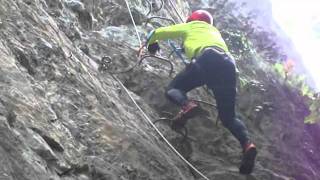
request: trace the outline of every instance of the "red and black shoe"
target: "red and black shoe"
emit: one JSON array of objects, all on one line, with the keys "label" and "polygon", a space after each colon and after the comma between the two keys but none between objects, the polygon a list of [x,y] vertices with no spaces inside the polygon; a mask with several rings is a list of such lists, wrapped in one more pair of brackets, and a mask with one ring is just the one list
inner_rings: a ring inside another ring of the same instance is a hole
[{"label": "red and black shoe", "polygon": [[254,167],[256,155],[257,155],[257,150],[256,146],[252,143],[247,143],[244,147],[243,151],[243,155],[241,163],[239,170],[240,173],[246,175],[252,173]]},{"label": "red and black shoe", "polygon": [[177,115],[173,118],[172,128],[175,129],[179,129],[183,127],[187,122],[187,120],[191,118],[196,116],[201,110],[201,109],[198,104],[194,101],[189,101],[184,105],[183,105],[181,109]]}]

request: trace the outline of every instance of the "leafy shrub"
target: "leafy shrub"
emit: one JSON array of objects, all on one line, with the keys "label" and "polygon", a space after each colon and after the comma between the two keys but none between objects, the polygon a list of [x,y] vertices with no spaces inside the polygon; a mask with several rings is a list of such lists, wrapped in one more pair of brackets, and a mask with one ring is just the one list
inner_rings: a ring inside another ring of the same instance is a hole
[{"label": "leafy shrub", "polygon": [[306,96],[310,100],[309,105],[310,114],[305,119],[305,123],[312,124],[310,123],[315,123],[320,121],[320,98],[318,97],[313,97],[315,93],[306,82],[306,78],[304,75],[294,74],[293,73],[289,74],[286,70],[285,64],[279,63],[275,63],[273,66],[274,71],[280,76],[280,78],[284,79],[286,84],[292,88],[298,89],[302,96]]},{"label": "leafy shrub", "polygon": [[311,106],[310,104],[309,109],[311,112],[305,119],[305,123],[310,124],[317,123],[315,122],[320,122],[320,98],[318,98],[320,97],[316,98],[311,101]]}]

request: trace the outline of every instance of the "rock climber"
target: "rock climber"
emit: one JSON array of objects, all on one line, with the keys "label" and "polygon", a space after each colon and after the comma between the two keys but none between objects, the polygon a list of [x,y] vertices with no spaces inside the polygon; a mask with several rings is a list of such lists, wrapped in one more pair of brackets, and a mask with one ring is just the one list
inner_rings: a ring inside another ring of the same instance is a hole
[{"label": "rock climber", "polygon": [[223,124],[233,135],[240,143],[243,149],[243,156],[239,170],[241,174],[250,174],[253,169],[257,151],[256,147],[249,138],[247,129],[243,122],[235,116],[236,79],[236,69],[235,62],[230,53],[226,44],[217,28],[213,24],[213,18],[211,14],[204,10],[196,10],[187,18],[186,23],[177,24],[152,30],[147,37],[147,49],[150,54],[154,54],[161,49],[157,40],[175,39],[180,38],[183,40],[183,45],[186,55],[192,62],[181,72],[177,74],[167,87],[165,95],[171,101],[181,107],[180,111],[174,119],[174,124],[175,128],[183,127],[187,120],[196,115],[199,111],[199,106],[195,101],[189,100],[186,94],[193,89],[206,84],[212,91],[215,97],[219,116]]}]

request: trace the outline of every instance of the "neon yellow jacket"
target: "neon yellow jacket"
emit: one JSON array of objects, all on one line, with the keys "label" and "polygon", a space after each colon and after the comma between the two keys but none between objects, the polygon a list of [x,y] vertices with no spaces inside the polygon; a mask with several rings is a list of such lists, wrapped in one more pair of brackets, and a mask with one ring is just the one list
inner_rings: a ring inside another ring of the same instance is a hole
[{"label": "neon yellow jacket", "polygon": [[174,25],[160,28],[156,29],[148,41],[148,45],[153,43],[159,40],[163,40],[181,38],[183,39],[183,43],[187,57],[191,59],[198,56],[203,49],[210,46],[216,46],[223,49],[225,52],[229,52],[228,48],[223,39],[218,29],[211,25],[205,22],[201,21],[190,21],[192,22]]}]

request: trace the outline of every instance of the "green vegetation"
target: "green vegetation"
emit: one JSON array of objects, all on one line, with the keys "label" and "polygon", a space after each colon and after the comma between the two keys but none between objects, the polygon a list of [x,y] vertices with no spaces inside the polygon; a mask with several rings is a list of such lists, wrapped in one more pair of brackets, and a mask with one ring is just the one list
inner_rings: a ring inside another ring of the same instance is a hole
[{"label": "green vegetation", "polygon": [[299,90],[300,94],[306,98],[308,102],[309,106],[310,113],[305,119],[305,123],[312,124],[312,123],[316,123],[320,121],[320,98],[318,95],[317,98],[315,93],[306,82],[306,77],[303,75],[295,74],[291,72],[287,72],[285,67],[284,64],[280,63],[276,63],[273,67],[275,71],[285,82],[290,88],[293,88]]},{"label": "green vegetation", "polygon": [[314,99],[313,99],[309,108],[311,112],[310,115],[305,118],[305,123],[310,124],[312,124],[320,121],[320,99],[319,97]]},{"label": "green vegetation", "polygon": [[273,66],[273,67],[276,72],[281,78],[285,80],[285,83],[291,87],[292,88],[298,89],[302,96],[306,96],[310,98],[312,98],[312,97],[314,93],[313,91],[306,82],[306,78],[304,75],[296,74],[292,72],[288,72],[285,67],[284,64],[280,63],[275,63]]}]

